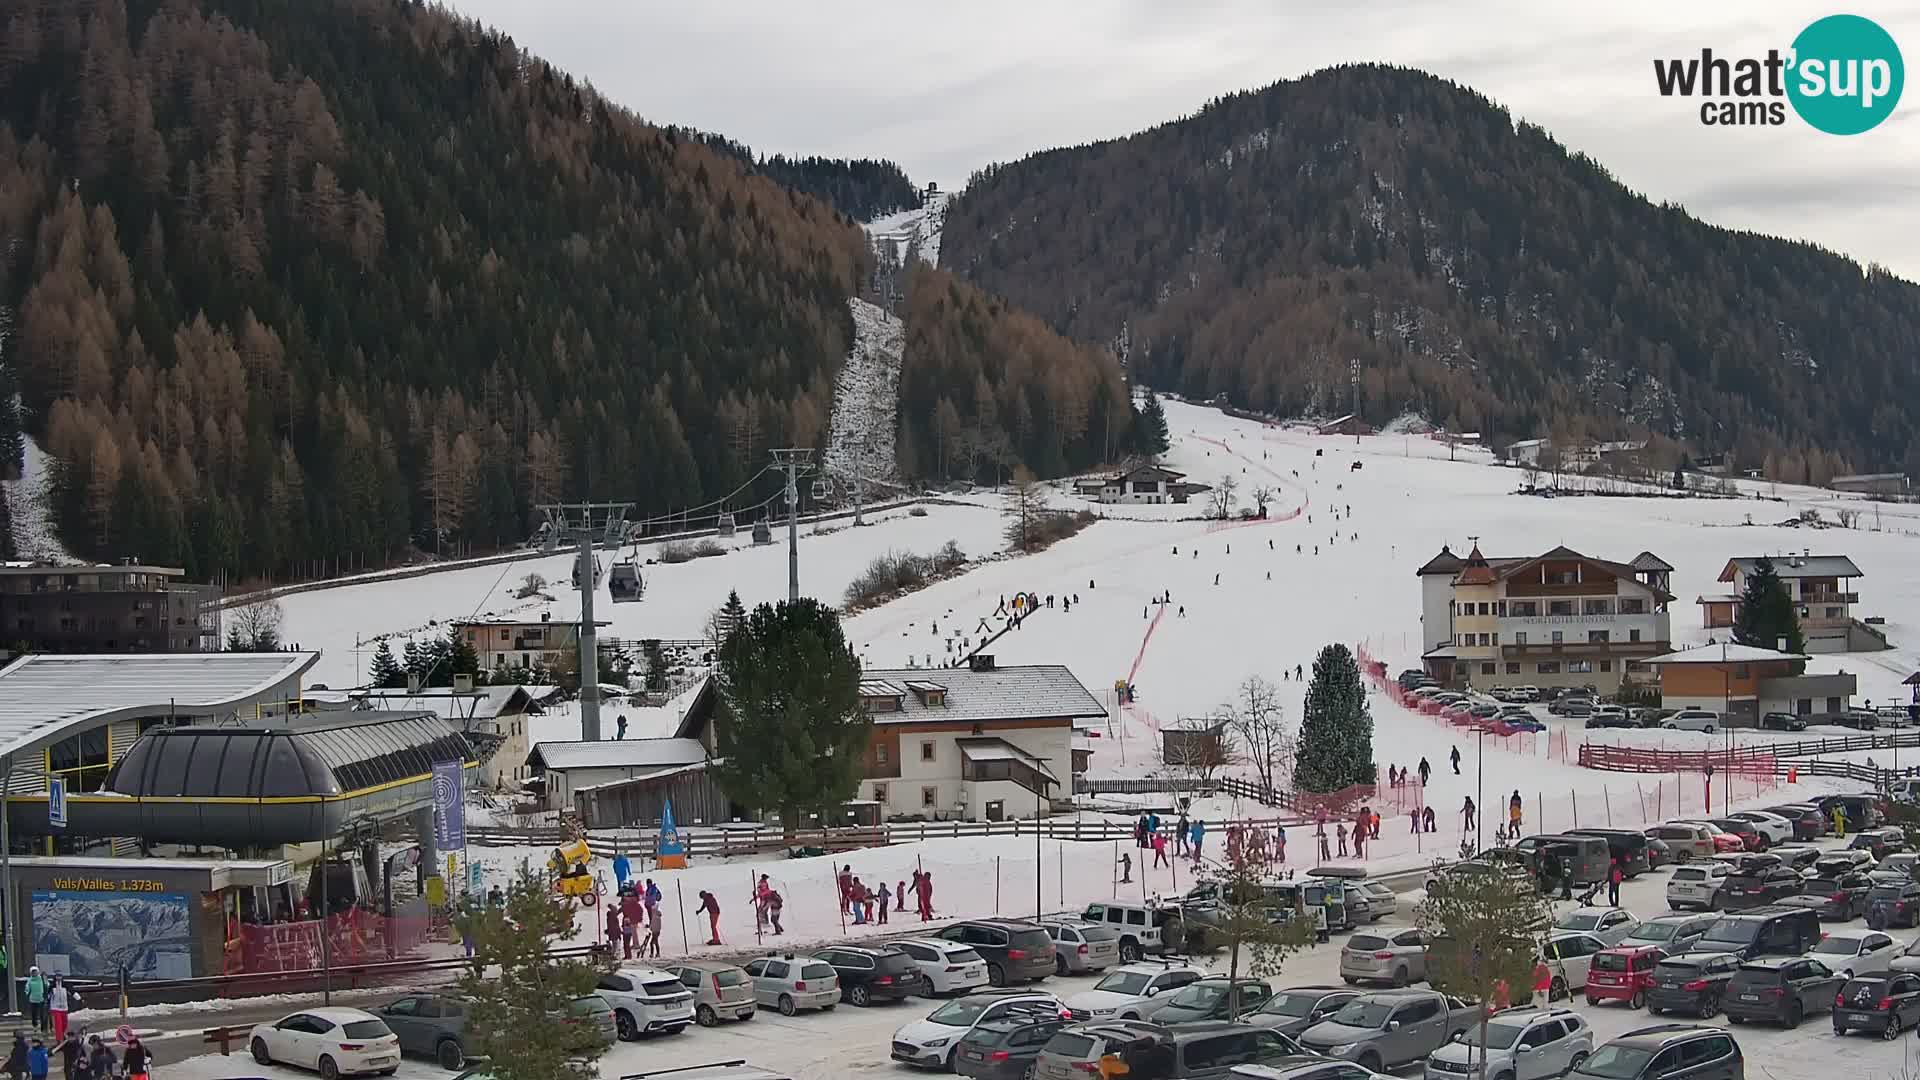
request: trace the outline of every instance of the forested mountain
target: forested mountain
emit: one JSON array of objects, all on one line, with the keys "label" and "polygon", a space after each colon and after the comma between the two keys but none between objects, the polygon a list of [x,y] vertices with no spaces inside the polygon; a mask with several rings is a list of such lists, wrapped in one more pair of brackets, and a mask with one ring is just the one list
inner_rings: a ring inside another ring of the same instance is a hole
[{"label": "forested mountain", "polygon": [[647,125],[497,34],[404,0],[14,0],[0,19],[0,302],[19,313],[4,359],[20,373],[31,426],[64,464],[60,512],[68,544],[88,553],[187,565],[195,574],[315,573],[386,561],[412,542],[432,552],[526,537],[531,503],[559,498],[626,498],[657,511],[726,491],[762,466],[766,446],[818,444],[852,328],[846,305],[869,260],[860,232],[823,203],[788,191],[724,155]]},{"label": "forested mountain", "polygon": [[1352,397],[1350,363],[1360,364],[1360,409],[1376,422],[1413,408],[1453,427],[1515,438],[1580,428],[1595,436],[1642,429],[1678,438],[1700,451],[1733,451],[1742,464],[1819,474],[1847,467],[1920,467],[1913,401],[1920,400],[1920,287],[1809,245],[1717,228],[1627,191],[1602,168],[1472,91],[1413,70],[1356,65],[1220,99],[1194,115],[1123,139],[1042,153],[979,173],[949,207],[941,263],[1082,341],[1114,344],[1143,382],[1286,414],[1347,412]]},{"label": "forested mountain", "polygon": [[748,146],[723,135],[676,127],[668,130],[700,141],[713,148],[732,155],[783,186],[819,198],[854,220],[867,221],[892,212],[922,206],[922,194],[896,162],[870,159],[833,159],[816,156],[789,158],[783,155],[759,156]]}]

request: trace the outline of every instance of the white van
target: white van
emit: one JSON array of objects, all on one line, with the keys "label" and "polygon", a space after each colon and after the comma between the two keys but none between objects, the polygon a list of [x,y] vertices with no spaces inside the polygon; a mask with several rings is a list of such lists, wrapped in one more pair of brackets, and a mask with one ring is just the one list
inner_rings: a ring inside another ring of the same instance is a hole
[{"label": "white van", "polygon": [[1080,915],[1084,921],[1113,928],[1119,935],[1119,958],[1122,963],[1136,962],[1147,954],[1163,954],[1180,945],[1181,926],[1180,911],[1177,904],[1162,903],[1158,905],[1116,899],[1111,901],[1090,903]]}]

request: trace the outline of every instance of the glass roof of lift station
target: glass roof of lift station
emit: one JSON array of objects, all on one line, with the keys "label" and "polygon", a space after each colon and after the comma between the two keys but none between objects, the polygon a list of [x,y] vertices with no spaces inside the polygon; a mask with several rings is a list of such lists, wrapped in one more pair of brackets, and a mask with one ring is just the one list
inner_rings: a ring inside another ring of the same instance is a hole
[{"label": "glass roof of lift station", "polygon": [[348,795],[419,778],[430,772],[435,761],[472,761],[473,753],[463,737],[436,714],[356,712],[351,720],[297,718],[289,727],[203,726],[151,729],[125,753],[108,778],[107,788],[117,794],[142,797],[277,798]]}]

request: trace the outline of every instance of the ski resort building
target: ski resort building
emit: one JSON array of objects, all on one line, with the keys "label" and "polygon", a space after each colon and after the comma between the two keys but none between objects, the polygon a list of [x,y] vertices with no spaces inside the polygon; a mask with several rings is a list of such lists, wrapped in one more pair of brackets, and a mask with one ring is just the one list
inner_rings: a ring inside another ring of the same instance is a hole
[{"label": "ski resort building", "polygon": [[1105,479],[1099,491],[1099,502],[1109,504],[1144,503],[1152,504],[1185,503],[1193,492],[1204,490],[1203,486],[1186,482],[1185,474],[1159,466],[1150,464],[1139,466]]},{"label": "ski resort building", "polygon": [[[1772,557],[1773,568],[1796,606],[1807,653],[1883,650],[1889,647],[1883,633],[1855,619],[1852,607],[1860,601],[1853,580],[1865,575],[1849,557],[1842,555],[1815,555],[1807,551]],[[1696,602],[1702,609],[1704,626],[1710,629],[1733,627],[1739,619],[1742,595],[1760,557],[1737,557],[1729,560],[1717,580],[1730,586],[1729,593],[1700,596]]]},{"label": "ski resort building", "polygon": [[[554,622],[544,615],[538,620],[490,619],[456,620],[453,625],[456,631],[474,648],[483,669],[502,667],[527,667],[550,662],[553,655],[577,650],[579,646],[579,624],[575,622]],[[609,627],[611,622],[596,619],[595,628]]]},{"label": "ski resort building", "polygon": [[1659,673],[1662,706],[1669,708],[1703,708],[1720,714],[1726,727],[1758,726],[1760,716],[1770,712],[1784,712],[1806,717],[1826,716],[1847,710],[1857,689],[1857,678],[1851,673],[1818,674],[1794,674],[1808,656],[1731,643],[1717,643],[1654,657],[1645,662]]},{"label": "ski resort building", "polygon": [[1421,581],[1423,662],[1429,673],[1444,683],[1474,685],[1593,686],[1607,694],[1643,661],[1670,651],[1669,582],[1672,566],[1648,551],[1625,563],[1594,558],[1561,546],[1535,557],[1486,558],[1476,544],[1464,559],[1445,548],[1416,572]]},{"label": "ski resort building", "polygon": [[184,569],[128,563],[61,565],[19,562],[0,564],[0,640],[21,646],[23,651],[49,653],[180,653],[217,651],[221,648],[216,586],[186,583]]}]

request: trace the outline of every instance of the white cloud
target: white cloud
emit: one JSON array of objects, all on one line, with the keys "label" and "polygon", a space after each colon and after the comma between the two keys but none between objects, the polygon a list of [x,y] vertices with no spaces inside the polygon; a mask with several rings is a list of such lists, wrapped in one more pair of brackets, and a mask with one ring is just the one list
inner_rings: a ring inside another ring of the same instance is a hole
[{"label": "white cloud", "polygon": [[[1805,24],[1837,10],[1826,3],[1764,0],[1735,5],[1622,0],[1600,5],[1512,0],[1337,2],[1329,0],[984,0],[938,5],[914,0],[692,0],[453,0],[461,11],[509,32],[518,42],[650,119],[724,133],[761,151],[892,158],[918,180],[958,185],[979,167],[1048,148],[1119,136],[1192,112],[1208,99],[1346,62],[1381,61],[1417,67],[1475,88],[1601,162],[1628,186],[1721,225],[1808,240],[1920,279],[1920,204],[1913,187],[1920,164],[1920,90],[1910,90],[1891,122],[1852,139],[1822,135],[1792,119],[1782,128],[1710,129],[1699,124],[1694,103],[1658,97],[1651,77],[1654,57],[1689,55],[1706,46],[1732,57],[1786,47]],[[1876,20],[1906,47],[1907,66],[1920,65],[1920,0],[1876,0],[1846,9]]]}]

